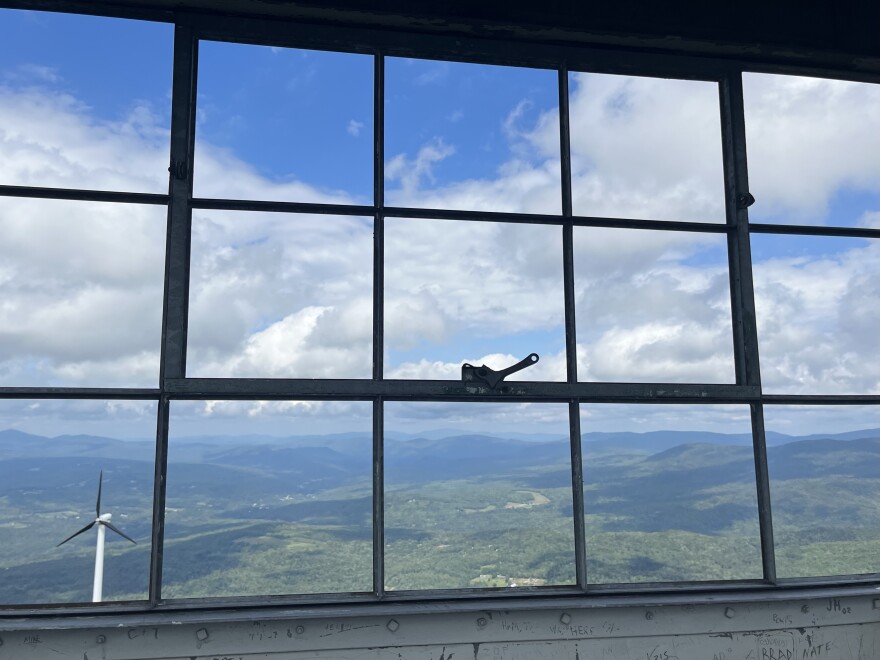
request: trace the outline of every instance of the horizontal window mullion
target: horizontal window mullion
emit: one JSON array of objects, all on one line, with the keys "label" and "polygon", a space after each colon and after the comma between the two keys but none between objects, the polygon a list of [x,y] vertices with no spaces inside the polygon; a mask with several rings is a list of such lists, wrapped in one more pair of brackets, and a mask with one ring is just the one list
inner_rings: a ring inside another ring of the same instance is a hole
[{"label": "horizontal window mullion", "polygon": [[159,389],[151,388],[109,388],[45,387],[0,387],[0,399],[98,399],[155,400],[159,398],[161,393]]},{"label": "horizontal window mullion", "polygon": [[347,215],[366,216],[373,215],[374,207],[366,205],[355,205],[276,201],[202,198],[193,198],[190,204],[191,208],[203,210],[219,210],[288,213],[302,213],[336,215]]},{"label": "horizontal window mullion", "polygon": [[788,225],[765,223],[750,223],[749,228],[750,233],[789,235],[827,236],[861,238],[880,238],[880,229],[863,227],[848,227],[813,225]]},{"label": "horizontal window mullion", "polygon": [[[396,218],[498,222],[517,224],[539,224],[560,225],[569,222],[576,226],[594,227],[639,228],[659,230],[716,233],[726,233],[731,229],[722,223],[658,220],[591,216],[575,216],[568,218],[561,215],[504,212],[402,207],[383,207],[384,217]],[[193,198],[190,205],[193,209],[288,213],[300,213],[362,216],[375,214],[377,207],[364,205],[328,204],[258,200]]]},{"label": "horizontal window mullion", "polygon": [[593,227],[638,228],[673,231],[682,231],[716,233],[726,233],[730,228],[719,222],[696,222],[589,216],[568,216],[549,214],[540,214],[434,209],[429,208],[385,207],[384,212],[386,217],[421,219],[482,221],[529,224],[541,224],[560,225],[568,223],[578,226]]},{"label": "horizontal window mullion", "polygon": [[75,201],[84,201],[167,205],[170,199],[167,194],[111,191],[84,189],[73,189],[46,187],[0,185],[0,197],[18,197],[40,199],[49,199]]},{"label": "horizontal window mullion", "polygon": [[880,404],[880,394],[854,395],[839,394],[835,395],[807,394],[763,394],[762,399],[763,404],[776,405],[835,405]]},{"label": "horizontal window mullion", "polygon": [[719,403],[724,402],[757,402],[760,395],[758,387],[729,384],[687,384],[582,382],[578,383],[519,381],[506,382],[493,389],[487,386],[454,380],[415,380],[299,379],[185,378],[181,379],[166,379],[164,392],[175,398],[189,399],[230,398],[253,399],[257,398],[286,399],[304,398],[353,400],[383,397],[389,400],[504,401],[524,402],[531,401],[567,401],[574,398],[584,402],[630,402],[653,401]]}]

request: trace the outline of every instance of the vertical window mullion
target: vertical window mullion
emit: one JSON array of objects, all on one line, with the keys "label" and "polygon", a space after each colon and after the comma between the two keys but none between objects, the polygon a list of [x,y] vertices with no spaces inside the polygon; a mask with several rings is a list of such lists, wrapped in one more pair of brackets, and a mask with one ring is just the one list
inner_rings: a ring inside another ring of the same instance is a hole
[{"label": "vertical window mullion", "polygon": [[[373,326],[373,380],[384,379],[384,162],[384,55],[379,51],[374,54],[374,161],[373,165],[374,217]],[[373,589],[375,597],[382,598],[384,591],[384,401],[380,397],[373,400],[373,495],[372,499],[373,513]]]},{"label": "vertical window mullion", "polygon": [[[750,246],[748,208],[753,200],[749,192],[742,78],[741,72],[735,71],[725,76],[720,85],[720,101],[725,183],[726,213],[728,228],[728,250],[737,384],[761,387],[754,292]],[[775,548],[773,534],[767,454],[762,404],[750,404],[751,420],[764,579],[772,584],[776,582]]]},{"label": "vertical window mullion", "polygon": [[158,402],[157,409],[156,448],[154,467],[153,502],[151,533],[151,550],[149,576],[149,599],[151,607],[155,607],[161,600],[163,556],[165,511],[167,472],[169,417],[169,409],[170,405],[168,397],[163,395]]},{"label": "vertical window mullion", "polygon": [[[579,403],[577,399],[570,399],[569,404],[569,424],[571,451],[571,462],[576,581],[579,588],[586,589],[587,581],[582,454]],[[577,349],[576,338],[573,240],[573,223],[569,220],[563,224],[563,272],[567,383],[577,383]],[[572,215],[571,158],[569,104],[568,67],[563,65],[558,71],[560,138],[560,159],[562,210],[563,216],[570,219]]]},{"label": "vertical window mullion", "polygon": [[152,539],[150,564],[149,595],[150,603],[154,606],[161,600],[162,562],[167,472],[169,400],[165,394],[165,378],[184,378],[185,372],[191,230],[191,214],[190,201],[192,190],[197,64],[197,42],[191,29],[182,25],[175,25],[173,66],[168,220],[160,366],[160,398],[157,415],[156,450],[153,497]]},{"label": "vertical window mullion", "polygon": [[373,552],[372,560],[373,572],[373,593],[378,598],[382,598],[384,594],[384,499],[384,401],[381,397],[373,400],[373,499],[373,520],[372,524]]}]

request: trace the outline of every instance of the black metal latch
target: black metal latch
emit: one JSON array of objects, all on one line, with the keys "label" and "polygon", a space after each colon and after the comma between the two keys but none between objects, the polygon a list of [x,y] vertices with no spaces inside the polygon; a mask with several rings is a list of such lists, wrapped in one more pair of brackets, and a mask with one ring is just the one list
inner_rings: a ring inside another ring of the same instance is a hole
[{"label": "black metal latch", "polygon": [[756,201],[753,195],[748,192],[737,195],[737,209],[745,209],[751,207]]},{"label": "black metal latch", "polygon": [[485,365],[479,367],[466,363],[462,365],[462,381],[467,382],[482,381],[494,389],[506,376],[526,368],[533,365],[539,361],[539,355],[536,353],[532,353],[519,362],[507,368],[497,371],[490,368]]}]

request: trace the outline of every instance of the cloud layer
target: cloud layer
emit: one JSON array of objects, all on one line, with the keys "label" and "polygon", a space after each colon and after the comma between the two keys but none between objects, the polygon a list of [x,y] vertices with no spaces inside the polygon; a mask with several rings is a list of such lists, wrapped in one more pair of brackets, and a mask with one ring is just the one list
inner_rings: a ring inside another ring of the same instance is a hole
[{"label": "cloud layer", "polygon": [[[370,377],[372,349],[372,220],[368,218],[196,211],[193,221],[189,375],[252,377]],[[3,301],[0,305],[0,376],[4,385],[153,386],[157,383],[165,216],[160,207],[1,199]],[[564,379],[561,230],[555,227],[390,218],[386,223],[385,299],[386,377],[457,378],[462,361],[505,367],[539,346],[542,362],[520,378]],[[724,242],[718,235],[617,229],[578,229],[575,234],[579,374],[583,380],[733,382],[729,287]],[[711,84],[583,74],[572,79],[573,202],[579,214],[709,221],[724,221],[717,92]],[[817,238],[817,247],[795,256],[770,253],[754,264],[764,385],[768,391],[803,393],[880,392],[876,331],[880,324],[880,245]],[[855,190],[875,200],[880,174],[877,88],[871,85],[755,75],[746,80],[751,175],[761,204],[786,218],[823,218],[833,201]],[[53,91],[45,75],[39,84],[0,87],[0,183],[159,191],[166,184],[167,132],[143,105],[118,122],[99,120],[76,99]],[[510,156],[491,177],[436,184],[431,169],[457,148],[439,135],[415,153],[387,154],[388,204],[541,213],[559,212],[558,117],[554,109],[524,127],[515,107],[497,123],[510,141]],[[271,181],[221,145],[198,144],[201,195],[347,203],[353,199],[294,180]],[[880,208],[861,208],[860,222],[870,223]]]}]

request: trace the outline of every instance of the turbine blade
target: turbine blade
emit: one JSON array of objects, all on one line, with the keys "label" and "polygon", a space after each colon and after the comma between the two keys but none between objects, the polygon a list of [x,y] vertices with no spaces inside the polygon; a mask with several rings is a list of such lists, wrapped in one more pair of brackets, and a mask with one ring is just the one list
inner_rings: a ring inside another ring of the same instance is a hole
[{"label": "turbine blade", "polygon": [[99,485],[96,503],[96,518],[100,518],[100,507],[102,486],[103,470],[101,470],[99,477]]},{"label": "turbine blade", "polygon": [[128,536],[109,522],[101,521],[101,523],[110,529],[134,544],[136,544],[136,542]]},{"label": "turbine blade", "polygon": [[97,521],[93,521],[86,526],[67,538],[57,545],[56,547],[59,547],[65,543],[69,541],[80,534],[84,533],[90,529],[95,525]]}]

